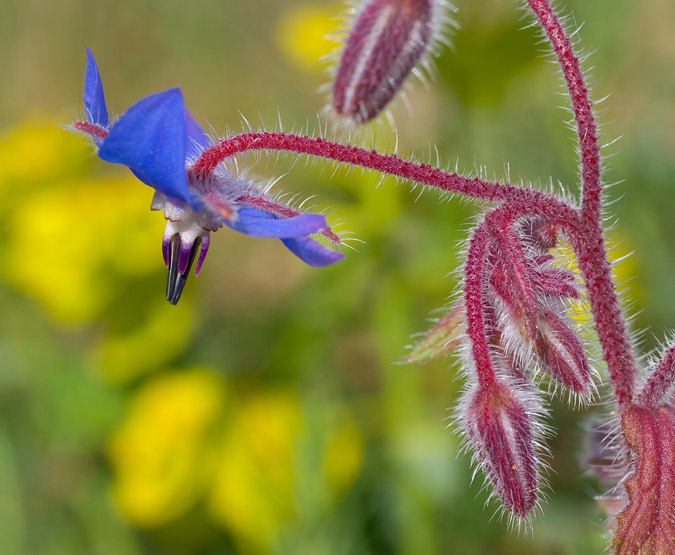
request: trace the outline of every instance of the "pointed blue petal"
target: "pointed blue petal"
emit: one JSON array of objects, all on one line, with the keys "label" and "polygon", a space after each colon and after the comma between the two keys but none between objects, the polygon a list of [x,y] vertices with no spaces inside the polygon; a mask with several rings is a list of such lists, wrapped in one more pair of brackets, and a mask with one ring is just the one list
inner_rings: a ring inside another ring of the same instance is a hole
[{"label": "pointed blue petal", "polygon": [[302,214],[291,218],[281,219],[265,211],[248,206],[244,206],[238,209],[236,221],[225,220],[226,225],[235,230],[251,236],[275,238],[292,238],[305,236],[319,231],[327,227],[325,216],[318,214]]},{"label": "pointed blue petal", "polygon": [[84,90],[83,99],[87,117],[89,122],[106,128],[109,124],[109,118],[106,105],[99,71],[92,52],[88,48],[86,49],[87,63],[84,81]]},{"label": "pointed blue petal", "polygon": [[342,260],[345,256],[341,253],[335,251],[328,248],[317,241],[308,237],[302,237],[290,239],[281,239],[285,246],[294,254],[310,266],[319,267],[330,265]]},{"label": "pointed blue petal", "polygon": [[185,164],[186,156],[186,128],[184,103],[180,90],[175,88],[145,97],[129,108],[125,114],[113,125],[98,152],[99,157],[108,162],[127,165],[141,181],[170,197],[190,202]]},{"label": "pointed blue petal", "polygon": [[210,145],[209,137],[205,133],[202,128],[187,109],[185,109],[185,121],[187,137],[187,156],[190,157],[196,156],[205,148]]}]

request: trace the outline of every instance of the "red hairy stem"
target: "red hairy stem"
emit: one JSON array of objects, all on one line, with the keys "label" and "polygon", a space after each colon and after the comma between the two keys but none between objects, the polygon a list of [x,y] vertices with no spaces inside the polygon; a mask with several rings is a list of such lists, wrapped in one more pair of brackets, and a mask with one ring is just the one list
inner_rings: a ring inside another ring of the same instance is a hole
[{"label": "red hairy stem", "polygon": [[589,221],[599,224],[601,201],[600,197],[601,191],[600,175],[601,171],[600,156],[597,135],[597,126],[592,111],[592,106],[579,62],[572,48],[570,38],[566,34],[547,0],[528,0],[529,5],[537,17],[549,40],[563,72],[567,88],[569,92],[577,130],[581,168],[582,190],[582,211]]},{"label": "red hairy stem", "polygon": [[486,222],[483,222],[474,232],[471,238],[465,269],[465,281],[464,292],[466,312],[467,332],[471,342],[471,346],[477,379],[480,386],[486,388],[497,383],[497,377],[491,360],[489,347],[487,339],[484,315],[484,297],[485,263],[492,237]]},{"label": "red hairy stem", "polygon": [[634,392],[637,370],[625,324],[617,298],[616,289],[611,276],[611,266],[607,259],[604,243],[601,232],[597,234],[590,232],[583,216],[579,235],[570,237],[587,291],[594,319],[594,327],[598,335],[619,411],[622,413],[631,406]]},{"label": "red hairy stem", "polygon": [[600,224],[601,196],[600,169],[600,159],[596,125],[588,92],[577,58],[574,53],[569,39],[547,0],[528,0],[528,4],[536,15],[550,42],[561,67],[570,96],[577,129],[581,162],[582,198],[580,234],[574,244],[579,265],[588,291],[595,323],[595,328],[598,334],[619,408],[623,412],[629,405],[632,399],[637,371],[629,340],[617,298]]},{"label": "red hairy stem", "polygon": [[72,124],[73,128],[88,134],[93,137],[97,139],[102,140],[106,138],[108,134],[108,130],[98,125],[87,122],[73,122]]},{"label": "red hairy stem", "polygon": [[485,181],[477,178],[471,178],[452,173],[448,173],[429,165],[406,161],[394,155],[386,155],[360,148],[323,139],[284,133],[260,132],[262,133],[245,133],[229,137],[206,149],[189,170],[198,175],[208,175],[225,159],[250,150],[290,151],[300,154],[306,154],[375,170],[414,181],[446,191],[460,194],[470,197],[494,202],[527,197],[548,197],[548,195],[529,189],[519,188],[506,184]]}]

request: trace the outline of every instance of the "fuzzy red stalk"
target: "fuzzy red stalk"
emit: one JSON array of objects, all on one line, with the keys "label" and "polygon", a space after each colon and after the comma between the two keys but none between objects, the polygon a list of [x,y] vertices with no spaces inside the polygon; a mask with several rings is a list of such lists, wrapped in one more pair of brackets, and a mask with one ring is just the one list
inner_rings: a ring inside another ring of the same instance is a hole
[{"label": "fuzzy red stalk", "polygon": [[578,59],[574,53],[569,36],[566,34],[547,0],[528,0],[529,5],[537,17],[549,40],[562,70],[569,93],[576,124],[581,166],[582,198],[580,233],[577,240],[573,240],[579,266],[585,282],[594,318],[595,328],[598,334],[619,410],[625,412],[633,398],[637,370],[612,279],[600,221],[601,201],[600,156],[597,135],[597,129],[591,103]]},{"label": "fuzzy red stalk", "polygon": [[208,175],[224,160],[237,154],[252,150],[286,151],[314,156],[374,170],[437,188],[444,191],[460,194],[473,198],[495,202],[528,197],[537,198],[550,196],[534,190],[515,187],[511,185],[467,177],[454,173],[449,173],[429,165],[404,160],[394,155],[381,154],[375,151],[330,141],[317,137],[310,137],[278,132],[261,132],[257,133],[244,133],[226,138],[205,150],[189,170],[198,175]]}]

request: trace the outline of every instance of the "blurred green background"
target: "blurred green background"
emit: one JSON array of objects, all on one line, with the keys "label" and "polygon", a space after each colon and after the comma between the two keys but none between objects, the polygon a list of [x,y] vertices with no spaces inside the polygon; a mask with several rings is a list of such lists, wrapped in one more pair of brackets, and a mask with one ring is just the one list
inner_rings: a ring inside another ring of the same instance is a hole
[{"label": "blurred green background", "polygon": [[[179,84],[195,117],[221,134],[241,128],[242,114],[254,124],[276,125],[279,113],[286,127],[314,126],[326,99],[315,90],[328,79],[318,58],[333,46],[320,37],[335,27],[343,5],[331,0],[238,0],[181,2],[177,0],[0,0],[0,366],[0,554],[109,554],[594,554],[606,547],[603,517],[591,498],[601,490],[582,473],[584,416],[553,400],[551,494],[530,535],[510,533],[486,499],[465,455],[457,455],[458,435],[445,428],[462,384],[451,359],[420,366],[400,365],[413,333],[423,331],[457,284],[449,274],[462,262],[459,247],[476,208],[457,199],[441,203],[432,191],[421,195],[370,174],[340,172],[283,158],[276,166],[263,160],[251,171],[268,178],[289,172],[278,187],[315,196],[365,242],[334,268],[306,268],[276,241],[255,239],[226,231],[217,232],[200,277],[191,279],[178,307],[164,301],[165,274],[160,247],[164,218],[148,210],[152,193],[122,168],[101,163],[84,139],[61,129],[81,107],[85,45],[97,55],[110,110],[120,114],[141,96]],[[626,196],[611,207],[618,255],[636,251],[618,270],[637,305],[636,328],[645,329],[644,348],[653,348],[675,322],[673,183],[675,153],[675,4],[670,0],[574,0],[567,3],[581,23],[583,48],[596,51],[589,60],[596,99],[612,94],[603,104],[606,139],[623,138],[607,149],[611,200]],[[534,29],[525,29],[520,2],[497,0],[458,1],[460,29],[438,59],[438,75],[429,90],[417,82],[407,93],[412,112],[395,105],[400,153],[435,162],[434,144],[444,163],[470,173],[484,166],[489,176],[542,183],[559,180],[576,194],[576,159],[560,80]],[[395,144],[386,124],[369,129],[382,149]]]}]

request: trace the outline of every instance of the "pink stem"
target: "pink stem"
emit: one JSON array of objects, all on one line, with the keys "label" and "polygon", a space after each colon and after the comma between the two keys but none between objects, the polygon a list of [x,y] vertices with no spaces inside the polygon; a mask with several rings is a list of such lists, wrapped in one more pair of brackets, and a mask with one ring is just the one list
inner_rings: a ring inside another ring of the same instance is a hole
[{"label": "pink stem", "polygon": [[108,134],[108,130],[96,124],[85,122],[79,121],[81,122],[73,122],[72,127],[80,131],[84,132],[97,139],[102,140],[106,138]]},{"label": "pink stem", "polygon": [[558,19],[551,8],[547,0],[528,0],[529,5],[536,15],[550,42],[563,72],[566,84],[569,92],[577,128],[581,168],[582,188],[582,212],[588,217],[589,221],[598,222],[601,207],[600,158],[597,136],[597,127],[592,111],[592,105],[579,63],[578,59],[574,53],[569,37],[565,33]]},{"label": "pink stem", "polygon": [[596,124],[592,112],[592,106],[579,64],[567,36],[547,0],[527,0],[549,39],[562,70],[570,96],[577,129],[581,162],[582,202],[579,234],[573,241],[579,265],[588,291],[597,331],[619,408],[622,412],[631,404],[637,370],[612,279],[600,222],[601,200],[600,159]]},{"label": "pink stem", "polygon": [[485,389],[497,382],[497,377],[491,360],[485,325],[484,303],[485,273],[485,262],[491,240],[491,236],[487,224],[484,222],[475,229],[471,238],[465,268],[465,281],[464,292],[466,312],[467,331],[470,341],[477,379],[480,386]]},{"label": "pink stem", "polygon": [[611,267],[607,259],[602,232],[594,233],[587,224],[587,220],[582,216],[580,234],[571,238],[576,253],[577,261],[585,283],[594,319],[594,326],[598,335],[619,410],[622,412],[630,406],[633,398],[637,370],[629,339],[619,305],[614,284],[611,275]]},{"label": "pink stem", "polygon": [[453,173],[448,173],[428,165],[406,161],[394,155],[385,155],[371,151],[318,138],[282,133],[260,132],[262,133],[245,133],[227,138],[204,150],[199,158],[189,170],[198,175],[208,175],[225,159],[249,150],[262,150],[289,151],[301,154],[307,154],[375,170],[438,188],[442,190],[494,202],[517,198],[547,196],[542,193],[505,184],[484,181],[477,178],[469,178]]}]

